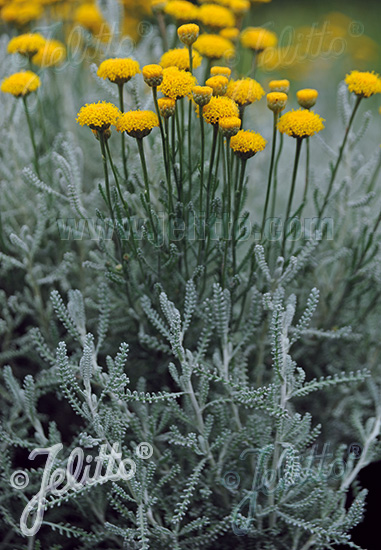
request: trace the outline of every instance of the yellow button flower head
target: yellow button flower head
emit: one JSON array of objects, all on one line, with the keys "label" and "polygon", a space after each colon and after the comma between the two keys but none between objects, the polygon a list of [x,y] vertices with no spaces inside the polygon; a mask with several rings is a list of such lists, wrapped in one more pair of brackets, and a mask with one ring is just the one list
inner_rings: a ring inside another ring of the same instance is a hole
[{"label": "yellow button flower head", "polygon": [[367,98],[377,93],[381,93],[381,79],[379,75],[373,72],[363,72],[355,70],[346,76],[345,81],[348,86],[349,91],[355,93],[357,96]]},{"label": "yellow button flower head", "polygon": [[286,79],[281,79],[283,80],[274,80],[270,81],[269,86],[271,92],[282,92],[288,94],[290,86],[290,82]]},{"label": "yellow button flower head", "polygon": [[288,98],[287,94],[282,92],[271,92],[267,94],[267,107],[275,113],[278,113],[282,111],[286,106]]},{"label": "yellow button flower head", "polygon": [[209,78],[205,83],[205,84],[213,89],[213,95],[216,96],[222,96],[226,94],[227,89],[229,81],[227,77],[221,75],[217,75]]},{"label": "yellow button flower head", "polygon": [[151,0],[151,9],[153,13],[163,13],[166,5],[167,4],[167,0]]},{"label": "yellow button flower head", "polygon": [[264,150],[267,142],[260,134],[250,130],[240,130],[236,135],[232,137],[230,143],[230,147],[239,158],[246,160],[252,157],[257,153]]},{"label": "yellow button flower head", "polygon": [[37,3],[28,2],[28,3],[19,4],[17,3],[9,3],[3,7],[0,13],[0,17],[4,22],[16,25],[17,26],[22,27],[33,21],[38,20],[43,13],[43,9],[41,5]]},{"label": "yellow button flower head", "polygon": [[24,71],[15,73],[8,77],[3,80],[1,86],[1,91],[5,93],[9,93],[15,96],[15,97],[26,96],[30,93],[35,91],[39,88],[40,84],[40,79],[34,72],[30,71]]},{"label": "yellow button flower head", "polygon": [[220,119],[230,117],[239,117],[239,109],[237,105],[233,100],[229,98],[224,96],[218,97],[213,96],[208,104],[203,107],[203,114],[204,118],[208,123],[213,125],[218,124]]},{"label": "yellow button flower head", "polygon": [[184,22],[184,23],[196,21],[198,18],[198,12],[199,8],[190,2],[183,0],[171,0],[165,5],[164,11],[174,19],[179,22]]},{"label": "yellow button flower head", "polygon": [[316,103],[318,96],[318,91],[314,89],[303,89],[298,91],[296,95],[297,95],[298,104],[302,107],[306,109],[309,109],[313,107]]},{"label": "yellow button flower head", "polygon": [[264,28],[260,27],[247,27],[241,34],[241,42],[242,46],[250,49],[256,52],[260,52],[268,48],[276,47],[277,43],[277,38],[276,34]]},{"label": "yellow button flower head", "polygon": [[241,127],[242,122],[240,118],[238,117],[227,117],[219,120],[219,128],[221,132],[225,137],[230,138],[236,135],[239,131]]},{"label": "yellow button flower head", "polygon": [[192,46],[197,39],[199,35],[199,26],[195,24],[189,23],[191,24],[185,24],[179,27],[177,31],[178,36],[181,42],[188,46]]},{"label": "yellow button flower head", "polygon": [[210,72],[211,76],[215,76],[219,75],[224,76],[229,79],[231,75],[231,70],[229,67],[215,66],[211,68]]},{"label": "yellow button flower head", "polygon": [[126,132],[129,136],[140,139],[149,135],[152,129],[159,126],[159,120],[155,112],[145,110],[139,110],[135,111],[130,111],[123,114],[118,120],[116,126],[118,132]]},{"label": "yellow button flower head", "polygon": [[64,60],[66,56],[66,49],[63,43],[57,40],[46,40],[45,44],[32,58],[32,62],[36,65],[43,68],[59,66]]},{"label": "yellow button flower head", "polygon": [[115,125],[121,114],[118,108],[114,105],[105,101],[100,101],[97,103],[87,104],[81,108],[77,116],[76,122],[83,126],[85,125],[96,131],[106,131],[111,125]]},{"label": "yellow button flower head", "polygon": [[37,33],[25,33],[27,34],[22,34],[11,39],[7,47],[7,51],[12,54],[17,53],[25,56],[30,58],[34,56],[45,44],[46,40],[41,34]]},{"label": "yellow button flower head", "polygon": [[187,71],[180,70],[176,67],[169,67],[163,70],[163,81],[159,88],[158,88],[164,95],[173,99],[179,99],[190,95],[194,86],[196,85],[196,78]]},{"label": "yellow button flower head", "polygon": [[200,6],[198,16],[199,20],[207,27],[217,30],[227,27],[234,27],[235,23],[235,18],[233,13],[228,9],[222,6],[214,4],[205,4]]},{"label": "yellow button flower head", "polygon": [[195,86],[192,88],[192,92],[193,98],[196,104],[200,106],[204,106],[208,104],[209,103],[211,99],[213,94],[213,90],[211,87],[207,86]]},{"label": "yellow button flower head", "polygon": [[86,3],[77,8],[74,15],[74,20],[94,35],[99,37],[106,36],[109,32],[109,28],[101,13],[96,4]]},{"label": "yellow button flower head", "polygon": [[153,87],[158,87],[162,83],[163,79],[163,69],[160,65],[154,64],[150,64],[143,67],[142,72],[144,80],[148,86]]},{"label": "yellow button flower head", "polygon": [[[164,68],[176,66],[179,69],[188,71],[190,70],[189,57],[189,52],[187,48],[176,48],[169,50],[163,54],[160,61],[160,65]],[[192,51],[193,65],[194,69],[198,68],[201,64],[202,58],[196,51]]]},{"label": "yellow button flower head", "polygon": [[293,110],[288,112],[281,117],[278,123],[278,128],[280,132],[295,138],[303,138],[312,136],[324,129],[324,119],[317,114],[305,109],[298,109],[297,111]]},{"label": "yellow button flower head", "polygon": [[232,11],[237,17],[245,15],[250,9],[250,2],[247,0],[231,0],[230,3],[230,8]]},{"label": "yellow button flower head", "polygon": [[197,40],[194,45],[194,48],[203,56],[209,59],[215,60],[223,58],[230,58],[234,56],[235,50],[233,43],[219,35],[215,34],[201,34]]},{"label": "yellow button flower head", "polygon": [[159,98],[158,101],[158,105],[161,116],[166,119],[169,118],[174,115],[176,106],[176,100],[171,98],[165,97],[163,98]]},{"label": "yellow button flower head", "polygon": [[228,28],[221,29],[219,35],[220,33],[220,36],[228,40],[233,41],[237,40],[238,37],[240,33],[239,29],[236,27],[226,27]]},{"label": "yellow button flower head", "polygon": [[100,78],[111,80],[110,81],[119,85],[123,84],[127,82],[134,76],[140,72],[140,68],[138,62],[129,58],[112,58],[106,60],[101,63],[98,69],[97,74]]},{"label": "yellow button flower head", "polygon": [[228,87],[227,92],[228,97],[232,98],[238,105],[242,106],[246,106],[255,102],[261,99],[265,94],[265,92],[260,84],[256,80],[249,78],[243,78],[245,79],[235,80],[237,81],[231,80]]}]

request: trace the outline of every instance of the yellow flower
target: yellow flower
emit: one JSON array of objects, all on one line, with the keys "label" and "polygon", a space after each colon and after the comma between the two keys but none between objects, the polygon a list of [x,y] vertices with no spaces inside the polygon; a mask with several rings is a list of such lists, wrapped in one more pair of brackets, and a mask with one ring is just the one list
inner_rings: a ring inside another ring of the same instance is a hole
[{"label": "yellow flower", "polygon": [[381,93],[381,79],[379,75],[373,72],[363,72],[355,70],[346,76],[345,81],[348,86],[349,91],[354,93],[358,96],[367,98],[377,93]]},{"label": "yellow flower", "polygon": [[[160,65],[164,68],[176,66],[178,69],[190,71],[189,58],[189,52],[187,48],[176,48],[168,51],[163,54],[160,61]],[[201,64],[202,58],[196,51],[192,51],[193,64],[193,68],[198,68]]]},{"label": "yellow flower", "polygon": [[209,59],[219,59],[223,57],[228,58],[233,57],[235,50],[233,43],[219,35],[213,34],[201,34],[197,40],[194,45],[194,48],[203,56]]},{"label": "yellow flower", "polygon": [[86,3],[78,7],[74,15],[75,22],[79,23],[82,26],[95,36],[103,38],[106,38],[110,31],[108,26],[96,4]]},{"label": "yellow flower", "polygon": [[205,120],[210,124],[218,124],[220,119],[230,117],[239,117],[239,110],[237,104],[233,100],[229,98],[224,96],[218,97],[213,96],[208,104],[203,107],[203,115]]},{"label": "yellow flower", "polygon": [[127,82],[134,76],[140,72],[140,68],[138,62],[129,58],[112,58],[106,60],[101,63],[98,69],[97,74],[100,78],[111,80],[110,81],[119,85],[123,84]]},{"label": "yellow flower", "polygon": [[180,70],[176,67],[169,67],[163,70],[163,81],[159,88],[158,88],[164,95],[173,99],[179,99],[190,95],[193,87],[196,83],[196,78],[187,71]]},{"label": "yellow flower", "polygon": [[66,49],[63,43],[57,40],[47,40],[44,45],[32,58],[32,62],[36,65],[44,68],[48,67],[59,66],[64,60],[66,56]]},{"label": "yellow flower", "polygon": [[215,76],[219,75],[224,76],[227,78],[230,78],[231,74],[231,70],[229,67],[213,66],[210,71],[211,76]]},{"label": "yellow flower", "polygon": [[130,111],[123,114],[118,120],[116,126],[118,132],[126,132],[129,136],[140,139],[149,135],[152,129],[159,126],[159,120],[156,114],[152,111],[139,110],[135,111]]},{"label": "yellow flower", "polygon": [[151,0],[151,9],[153,13],[163,13],[166,5],[167,4],[167,0]]},{"label": "yellow flower", "polygon": [[144,80],[148,86],[153,87],[157,87],[162,83],[163,79],[163,69],[160,65],[154,64],[150,64],[143,67],[142,72]]},{"label": "yellow flower", "polygon": [[174,115],[176,106],[176,100],[171,98],[165,97],[163,98],[159,98],[158,101],[158,105],[161,116],[166,119],[169,118]]},{"label": "yellow flower", "polygon": [[100,101],[97,103],[87,104],[81,108],[77,116],[76,122],[77,122],[82,126],[89,126],[92,130],[101,131],[107,130],[111,125],[115,125],[121,114],[118,108],[112,104],[104,101]]},{"label": "yellow flower", "polygon": [[278,128],[280,132],[296,138],[303,138],[312,136],[324,129],[324,120],[319,115],[304,109],[299,109],[288,112],[281,117],[278,123]]},{"label": "yellow flower", "polygon": [[240,118],[238,117],[226,117],[219,120],[219,128],[221,132],[225,137],[230,138],[237,134],[240,129],[242,122]]},{"label": "yellow flower", "polygon": [[236,16],[242,16],[247,13],[250,9],[250,2],[247,0],[231,0],[230,3],[230,8]]},{"label": "yellow flower", "polygon": [[264,150],[267,142],[260,134],[250,130],[240,130],[236,135],[232,137],[230,142],[230,146],[236,155],[240,158],[246,160],[252,157],[257,153]]},{"label": "yellow flower", "polygon": [[287,94],[286,94],[282,92],[271,92],[267,94],[267,105],[269,109],[276,113],[278,113],[282,111],[285,107],[287,103],[288,98]]},{"label": "yellow flower", "polygon": [[45,44],[46,40],[41,34],[37,33],[29,33],[25,34],[22,34],[11,39],[8,44],[7,49],[8,53],[18,53],[27,57],[31,57],[35,55]]},{"label": "yellow flower", "polygon": [[21,72],[15,73],[8,77],[3,80],[1,86],[1,91],[5,93],[9,93],[15,96],[15,97],[26,96],[30,93],[36,91],[40,86],[40,79],[34,72],[30,71],[23,71]]},{"label": "yellow flower", "polygon": [[229,81],[227,77],[221,75],[217,75],[209,78],[205,83],[205,84],[213,89],[213,95],[216,96],[222,96],[226,94],[227,89]]},{"label": "yellow flower", "polygon": [[297,92],[297,99],[300,106],[306,109],[309,109],[313,107],[316,103],[316,101],[318,97],[318,91],[314,89],[302,89]]},{"label": "yellow flower", "polygon": [[240,33],[239,29],[235,27],[228,27],[220,30],[220,36],[226,39],[231,41],[235,41],[238,37]]},{"label": "yellow flower", "polygon": [[259,100],[265,95],[265,93],[261,85],[256,81],[250,78],[246,78],[235,81],[231,80],[228,87],[227,92],[228,97],[232,98],[233,100],[241,106],[246,106]]},{"label": "yellow flower", "polygon": [[235,18],[233,13],[228,9],[222,6],[214,4],[203,4],[199,9],[198,18],[204,25],[213,29],[221,29],[225,27],[233,27],[235,24]]},{"label": "yellow flower", "polygon": [[270,81],[269,86],[269,87],[272,92],[282,92],[288,94],[290,86],[290,84],[289,80],[285,79],[281,80],[274,80]]},{"label": "yellow flower", "polygon": [[241,42],[242,46],[253,50],[257,52],[260,52],[268,48],[276,47],[277,42],[277,38],[276,34],[264,28],[260,27],[247,27],[241,34]]},{"label": "yellow flower", "polygon": [[199,8],[190,2],[183,0],[172,0],[167,3],[164,9],[165,13],[166,13],[172,17],[177,21],[189,22],[194,21],[198,19],[198,12]]},{"label": "yellow flower", "polygon": [[195,24],[189,23],[191,24],[185,24],[179,27],[177,31],[178,36],[181,42],[188,46],[192,46],[197,39],[199,35],[199,26]]},{"label": "yellow flower", "polygon": [[41,5],[36,3],[31,3],[30,2],[21,4],[15,3],[10,3],[2,8],[0,15],[1,18],[4,22],[14,24],[18,26],[22,27],[26,25],[32,21],[36,20],[43,14],[43,10]]},{"label": "yellow flower", "polygon": [[192,92],[193,98],[196,104],[200,106],[204,106],[209,103],[212,97],[213,93],[213,89],[208,86],[195,86],[192,88]]}]

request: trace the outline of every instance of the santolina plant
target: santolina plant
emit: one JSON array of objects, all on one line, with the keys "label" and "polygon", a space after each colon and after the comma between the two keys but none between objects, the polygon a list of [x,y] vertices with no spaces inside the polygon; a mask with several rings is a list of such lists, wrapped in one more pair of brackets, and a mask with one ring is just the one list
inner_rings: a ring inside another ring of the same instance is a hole
[{"label": "santolina plant", "polygon": [[[302,86],[276,65],[270,78],[265,71],[265,60],[281,55],[283,46],[275,32],[259,25],[261,1],[196,2],[178,1],[20,4],[12,1],[1,7],[2,55],[7,61],[2,68],[1,101],[7,138],[2,144],[0,221],[1,455],[1,548],[122,548],[141,549],[254,548],[258,550],[358,548],[350,531],[363,520],[367,491],[359,487],[358,474],[378,458],[381,421],[378,320],[380,309],[379,192],[381,161],[374,96],[381,93],[381,77],[364,66],[342,74],[336,107],[320,99],[333,83],[322,78],[320,90]],[[82,51],[74,54],[70,39],[79,24]],[[122,55],[126,37],[140,39],[135,47]],[[317,449],[324,449],[323,460],[317,460]]]}]

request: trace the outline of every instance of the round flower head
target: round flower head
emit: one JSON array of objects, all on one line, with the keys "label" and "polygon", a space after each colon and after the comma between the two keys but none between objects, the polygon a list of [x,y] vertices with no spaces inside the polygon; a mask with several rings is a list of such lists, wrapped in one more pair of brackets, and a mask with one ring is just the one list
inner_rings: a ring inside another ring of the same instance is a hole
[{"label": "round flower head", "polygon": [[236,135],[232,137],[230,143],[230,147],[239,158],[246,160],[252,157],[257,153],[264,150],[267,142],[260,134],[250,130],[240,130]]},{"label": "round flower head", "polygon": [[41,34],[37,33],[29,33],[25,34],[22,34],[11,39],[8,45],[7,50],[9,54],[18,53],[25,56],[30,58],[34,56],[45,44],[46,40]]},{"label": "round flower head", "polygon": [[57,40],[47,40],[44,45],[32,58],[32,62],[36,65],[43,68],[59,66],[64,60],[66,56],[66,49],[63,43]]},{"label": "round flower head", "polygon": [[[160,65],[164,68],[176,66],[178,69],[190,71],[189,52],[187,48],[176,48],[168,51],[163,54],[160,61]],[[196,51],[192,51],[193,64],[193,68],[198,68],[201,64],[202,58]]]},{"label": "round flower head", "polygon": [[295,138],[303,138],[312,136],[324,129],[324,119],[317,114],[305,109],[299,109],[288,112],[281,117],[278,123],[278,128],[280,132]]},{"label": "round flower head", "polygon": [[238,17],[241,17],[247,13],[250,9],[250,2],[247,0],[231,0],[230,3],[230,8],[234,14]]},{"label": "round flower head", "polygon": [[81,108],[77,116],[76,122],[77,122],[82,126],[86,125],[93,130],[101,132],[102,131],[108,130],[111,125],[115,125],[121,113],[118,108],[114,105],[105,101],[100,101],[97,103],[87,104]]},{"label": "round flower head", "polygon": [[200,106],[204,106],[208,104],[209,103],[211,99],[213,94],[213,90],[211,87],[207,86],[194,86],[192,90],[192,92],[193,98],[196,104]]},{"label": "round flower head", "polygon": [[241,127],[241,119],[238,117],[227,117],[219,120],[219,128],[224,137],[230,138],[236,135],[240,129]]},{"label": "round flower head", "polygon": [[265,94],[265,93],[261,85],[256,81],[250,78],[246,78],[235,81],[231,80],[228,87],[227,92],[228,97],[232,98],[233,100],[241,106],[246,106],[255,102],[261,99]]},{"label": "round flower head", "polygon": [[149,135],[152,129],[159,126],[159,120],[156,114],[152,111],[138,110],[136,111],[130,111],[123,114],[117,121],[116,127],[119,132],[126,132],[129,136],[140,139]]},{"label": "round flower head", "polygon": [[74,17],[75,22],[82,26],[91,33],[96,36],[106,35],[109,31],[108,26],[96,4],[89,3],[85,3],[77,8],[75,12]]},{"label": "round flower head", "polygon": [[167,0],[151,0],[151,9],[153,13],[163,13],[166,5],[167,4]]},{"label": "round flower head", "polygon": [[176,100],[190,95],[196,83],[196,78],[187,71],[180,70],[176,67],[169,67],[163,70],[163,79],[162,83],[158,89],[166,96]]},{"label": "round flower head", "polygon": [[235,23],[235,19],[234,14],[230,10],[225,7],[214,4],[205,4],[199,7],[198,19],[207,27],[218,30],[227,27],[234,27]]},{"label": "round flower head", "polygon": [[160,113],[163,118],[167,119],[174,115],[176,106],[176,100],[171,98],[166,97],[158,99],[158,105]]},{"label": "round flower head", "polygon": [[278,113],[282,111],[286,106],[288,98],[287,94],[286,94],[282,92],[271,92],[267,94],[267,107],[275,113]]},{"label": "round flower head", "polygon": [[303,89],[298,91],[296,95],[297,95],[298,104],[302,107],[306,109],[309,109],[313,107],[316,103],[318,97],[318,93],[317,90],[313,89]]},{"label": "round flower head", "polygon": [[220,75],[210,77],[205,84],[213,89],[213,95],[216,96],[222,96],[226,94],[227,89],[229,81],[227,77]]},{"label": "round flower head", "polygon": [[178,36],[181,42],[188,46],[192,46],[197,39],[199,35],[199,26],[195,24],[189,23],[191,24],[185,24],[179,27],[177,31]]},{"label": "round flower head", "polygon": [[377,93],[381,93],[381,79],[379,75],[373,72],[363,72],[355,70],[346,76],[345,81],[348,86],[349,91],[354,93],[358,96],[367,98]]},{"label": "round flower head", "polygon": [[153,87],[157,87],[162,83],[163,79],[163,69],[160,65],[154,64],[150,64],[143,67],[142,72],[144,80],[148,86]]},{"label": "round flower head", "polygon": [[231,75],[231,69],[228,67],[215,66],[211,68],[210,72],[211,76],[215,76],[219,75],[224,76],[229,79]]},{"label": "round flower head", "polygon": [[101,63],[98,69],[97,74],[100,78],[107,79],[116,84],[121,85],[127,82],[134,76],[140,72],[139,63],[136,61],[129,58],[113,58],[105,60]]},{"label": "round flower head", "polygon": [[269,86],[271,92],[280,92],[288,94],[290,86],[290,84],[289,80],[284,79],[282,80],[274,80],[270,81]]},{"label": "round flower head", "polygon": [[1,91],[5,93],[9,93],[15,96],[15,97],[26,96],[30,93],[35,91],[39,88],[40,84],[40,79],[34,72],[30,71],[24,71],[15,73],[8,77],[3,80],[1,86]]},{"label": "round flower head", "polygon": [[213,34],[201,34],[197,40],[194,45],[194,48],[203,56],[209,59],[220,59],[224,57],[229,58],[233,57],[235,50],[233,43],[219,35]]},{"label": "round flower head", "polygon": [[218,124],[220,119],[228,117],[239,117],[239,109],[236,103],[231,99],[227,97],[223,96],[217,97],[213,96],[208,104],[203,107],[203,116],[207,123],[212,124]]},{"label": "round flower head", "polygon": [[37,20],[43,13],[43,9],[41,5],[37,3],[31,3],[31,2],[20,4],[16,3],[9,3],[3,7],[0,13],[0,17],[4,22],[16,25],[17,26],[22,27],[33,21]]},{"label": "round flower head", "polygon": [[219,35],[220,33],[220,36],[228,40],[233,41],[237,40],[238,37],[240,33],[239,29],[236,27],[226,27],[228,28],[221,29]]},{"label": "round flower head", "polygon": [[242,46],[250,49],[256,52],[260,52],[268,48],[275,47],[277,43],[277,36],[272,32],[264,28],[260,27],[247,27],[241,34],[241,42]]},{"label": "round flower head", "polygon": [[183,0],[170,0],[165,6],[164,11],[174,19],[179,22],[190,22],[198,20],[198,14],[199,8],[190,2]]}]

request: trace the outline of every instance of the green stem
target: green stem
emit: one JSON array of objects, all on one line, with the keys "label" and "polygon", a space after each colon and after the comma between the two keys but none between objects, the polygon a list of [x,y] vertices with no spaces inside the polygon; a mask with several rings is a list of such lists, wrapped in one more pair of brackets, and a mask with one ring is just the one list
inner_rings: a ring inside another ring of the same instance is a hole
[{"label": "green stem", "polygon": [[276,200],[277,191],[278,177],[278,168],[281,155],[283,147],[284,139],[283,134],[280,134],[280,143],[278,152],[275,163],[274,172],[274,181],[273,192],[272,201],[271,214],[271,218],[273,218],[275,214]]},{"label": "green stem", "polygon": [[232,243],[232,248],[233,266],[234,274],[236,273],[237,259],[237,253],[236,253],[238,237],[237,238],[238,221],[242,196],[245,174],[246,169],[247,159],[241,159],[241,170],[239,183],[236,188],[234,200],[234,216],[233,220]]},{"label": "green stem", "polygon": [[183,148],[182,150],[183,137],[181,132],[179,112],[178,111],[178,104],[176,104],[175,116],[176,124],[176,128],[178,136],[179,161],[180,165],[180,183],[179,181],[180,187],[180,194],[179,198],[180,202],[183,202]]},{"label": "green stem", "polygon": [[[124,132],[121,132],[121,147],[122,159],[124,175],[126,182],[128,181],[128,175],[127,164],[125,146],[125,136]],[[123,114],[124,111],[124,103],[123,88],[124,84],[122,83],[118,85],[119,99],[119,103],[120,109]]]},{"label": "green stem", "polygon": [[143,142],[143,138],[136,138],[142,167],[145,186],[145,192],[146,198],[145,196],[146,207],[149,218],[152,228],[155,237],[157,237],[157,233],[152,214],[151,209],[150,191],[150,187],[147,168],[144,150]]},{"label": "green stem", "polygon": [[127,215],[131,215],[130,214],[129,208],[123,196],[120,186],[118,175],[112,159],[111,152],[108,143],[107,139],[105,142],[105,146],[108,157],[110,164],[114,177],[118,192],[121,201],[123,205],[125,211]]},{"label": "green stem", "polygon": [[273,129],[273,136],[271,156],[270,166],[269,173],[265,203],[262,222],[261,231],[261,239],[264,240],[264,231],[265,225],[270,196],[273,171],[274,166],[276,146],[277,130],[277,125],[279,114],[278,112],[274,112]]},{"label": "green stem", "polygon": [[333,186],[343,155],[344,150],[346,145],[350,130],[361,101],[362,97],[358,96],[355,104],[350,118],[347,126],[345,132],[342,144],[340,148],[338,158],[335,166],[332,172],[331,178],[328,187],[324,200],[323,204],[318,213],[318,217],[321,218],[327,205],[329,199],[332,191]]},{"label": "green stem", "polygon": [[292,180],[291,186],[284,223],[283,237],[282,250],[281,254],[284,258],[286,239],[287,236],[286,231],[287,225],[287,221],[290,215],[291,209],[295,188],[297,176],[298,167],[302,143],[302,138],[297,138],[296,143],[296,149]]},{"label": "green stem", "polygon": [[167,147],[167,142],[162,119],[159,108],[158,104],[157,95],[157,88],[155,85],[152,89],[154,102],[156,113],[158,117],[159,122],[159,126],[162,140],[163,156],[166,176],[168,192],[169,208],[169,213],[173,212],[173,204],[172,191],[170,170],[169,155],[169,147]]},{"label": "green stem", "polygon": [[40,178],[39,160],[38,155],[37,148],[35,140],[33,128],[27,103],[27,99],[26,96],[22,96],[25,111],[29,130],[31,140],[34,153],[34,159],[35,169],[38,176]]},{"label": "green stem", "polygon": [[379,153],[379,160],[377,164],[374,172],[369,184],[367,191],[367,193],[369,193],[374,190],[373,189],[377,181],[379,173],[381,169],[381,150]]},{"label": "green stem", "polygon": [[107,163],[106,150],[104,132],[99,130],[98,134],[100,145],[102,157],[104,173],[107,200],[113,222],[114,224],[114,213],[112,205],[110,187],[108,170]]},{"label": "green stem", "polygon": [[188,203],[191,199],[192,185],[192,103],[193,102],[189,101],[188,124],[188,170],[189,184],[188,199]]}]

